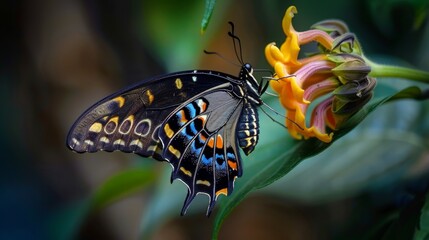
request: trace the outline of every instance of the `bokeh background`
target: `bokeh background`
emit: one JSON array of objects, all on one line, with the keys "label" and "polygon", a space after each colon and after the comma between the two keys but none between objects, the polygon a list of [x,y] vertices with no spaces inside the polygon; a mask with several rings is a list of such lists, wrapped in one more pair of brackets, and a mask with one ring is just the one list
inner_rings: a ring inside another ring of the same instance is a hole
[{"label": "bokeh background", "polygon": [[[270,69],[262,54],[266,44],[274,41],[280,44],[284,39],[280,22],[287,7],[296,4],[299,13],[293,21],[297,30],[306,30],[315,22],[329,18],[343,19],[358,37],[367,56],[375,60],[429,70],[429,44],[428,1],[383,0],[273,1],[218,1],[205,35],[200,33],[200,24],[204,10],[204,1],[189,0],[179,1],[156,0],[130,1],[17,0],[0,2],[1,35],[0,40],[0,98],[1,102],[0,135],[1,162],[0,173],[0,239],[210,239],[213,219],[204,216],[205,197],[195,204],[184,218],[178,215],[187,189],[180,183],[169,184],[170,165],[128,154],[118,153],[74,154],[65,147],[65,139],[69,128],[81,112],[101,98],[129,84],[164,73],[190,69],[212,69],[236,75],[239,68],[216,56],[203,54],[203,49],[218,52],[227,59],[236,60],[231,41],[226,34],[229,29],[228,21],[233,21],[243,45],[244,59],[260,69]],[[426,102],[402,101],[385,107],[375,112],[356,130],[334,148],[304,162],[282,180],[250,196],[236,208],[224,223],[219,236],[223,239],[378,239],[390,231],[394,236],[413,236],[427,189],[429,163],[427,115],[429,108]],[[90,214],[83,204],[111,176],[131,168],[149,169],[157,176],[151,185]],[[388,92],[405,86],[402,80],[390,79],[376,87]],[[402,226],[401,235],[394,232],[395,226]],[[165,209],[160,214],[154,213],[155,208]],[[358,139],[368,139],[365,145]]]}]

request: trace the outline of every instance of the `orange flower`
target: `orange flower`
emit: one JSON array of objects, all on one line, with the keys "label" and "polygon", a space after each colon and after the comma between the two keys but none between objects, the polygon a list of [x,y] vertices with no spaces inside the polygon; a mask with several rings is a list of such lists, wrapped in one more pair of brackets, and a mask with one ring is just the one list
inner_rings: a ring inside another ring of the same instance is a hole
[{"label": "orange flower", "polygon": [[[292,19],[297,12],[296,7],[292,6],[287,9],[282,22],[283,30],[286,36],[285,42],[278,48],[275,43],[268,44],[265,49],[265,54],[268,62],[274,68],[276,77],[269,85],[279,94],[280,101],[287,113],[286,125],[290,134],[297,139],[316,137],[325,142],[331,142],[333,135],[332,130],[336,129],[347,119],[361,108],[372,96],[372,90],[375,85],[375,79],[367,77],[371,68],[365,63],[360,46],[353,34],[349,33],[346,25],[338,21],[324,21],[314,25],[312,29],[302,32],[296,31],[292,25]],[[319,51],[309,57],[298,59],[301,45],[316,41],[319,45]],[[306,117],[310,104],[316,100],[317,105],[313,107],[308,127]]]}]

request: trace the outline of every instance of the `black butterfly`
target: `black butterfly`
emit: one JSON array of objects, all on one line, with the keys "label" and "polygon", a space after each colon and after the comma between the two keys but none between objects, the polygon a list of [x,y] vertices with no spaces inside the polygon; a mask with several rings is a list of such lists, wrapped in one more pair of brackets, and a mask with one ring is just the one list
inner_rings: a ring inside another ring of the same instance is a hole
[{"label": "black butterfly", "polygon": [[[157,160],[170,162],[172,169],[171,181],[178,179],[185,183],[188,188],[188,193],[182,209],[182,215],[186,213],[187,208],[196,195],[202,193],[209,196],[207,215],[211,212],[219,195],[230,195],[233,191],[235,179],[243,174],[238,145],[247,156],[253,151],[258,141],[259,128],[257,106],[262,104],[261,95],[267,87],[267,83],[262,87],[253,76],[251,65],[243,63],[238,77],[219,72],[207,70],[198,70],[178,72],[147,80],[113,94],[103,99],[85,111],[73,125],[67,137],[67,146],[77,152],[116,151],[131,152],[146,157],[151,157]],[[239,40],[233,33],[233,24],[230,34],[234,43]]]}]

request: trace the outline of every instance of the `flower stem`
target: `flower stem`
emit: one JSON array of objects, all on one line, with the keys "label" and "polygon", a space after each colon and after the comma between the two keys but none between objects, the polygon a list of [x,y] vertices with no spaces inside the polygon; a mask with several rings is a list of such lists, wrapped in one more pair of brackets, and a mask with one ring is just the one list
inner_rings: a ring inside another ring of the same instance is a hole
[{"label": "flower stem", "polygon": [[370,61],[371,60],[366,59],[365,60],[371,67],[371,72],[368,74],[372,77],[392,77],[408,79],[415,81],[426,83],[429,83],[429,72],[424,71],[416,69],[413,69],[405,67],[378,64]]}]

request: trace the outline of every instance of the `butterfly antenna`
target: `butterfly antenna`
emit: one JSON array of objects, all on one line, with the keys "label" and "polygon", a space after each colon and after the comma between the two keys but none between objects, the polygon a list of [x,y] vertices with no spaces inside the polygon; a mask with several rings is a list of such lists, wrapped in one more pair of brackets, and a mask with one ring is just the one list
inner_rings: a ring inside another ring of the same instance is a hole
[{"label": "butterfly antenna", "polygon": [[[229,23],[231,27],[231,31],[228,32],[228,35],[232,38],[233,42],[233,45],[235,53],[237,57],[237,58],[241,64],[245,64],[244,63],[242,52],[241,40],[235,35],[234,30],[234,26],[233,22],[229,21],[228,23]],[[237,46],[238,44],[238,48],[237,50]],[[236,42],[237,40],[237,44]]]},{"label": "butterfly antenna", "polygon": [[218,56],[218,57],[227,62],[233,65],[240,67],[240,65],[234,62],[229,59],[226,58],[222,55],[217,52],[213,52],[205,50],[203,50],[205,54],[210,54]]},{"label": "butterfly antenna", "polygon": [[[277,115],[282,117],[290,121],[300,129],[303,130],[305,129],[300,126],[300,125],[291,119],[284,115],[278,112],[270,106],[264,102],[262,102],[265,107],[266,107]],[[287,128],[287,127],[280,123],[271,116],[262,108],[260,109],[272,120],[277,123],[281,125],[285,128]]]}]

